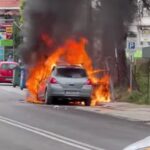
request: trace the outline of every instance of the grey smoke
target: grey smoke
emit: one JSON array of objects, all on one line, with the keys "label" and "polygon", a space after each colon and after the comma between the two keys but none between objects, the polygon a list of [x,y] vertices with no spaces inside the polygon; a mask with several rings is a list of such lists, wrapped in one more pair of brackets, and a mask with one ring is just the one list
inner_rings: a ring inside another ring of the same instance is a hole
[{"label": "grey smoke", "polygon": [[[39,60],[42,56],[46,56],[52,52],[53,52],[55,48],[66,40],[67,38],[72,37],[79,38],[83,36],[87,38],[92,43],[94,38],[99,42],[96,43],[99,43],[96,48],[93,46],[89,46],[88,51],[90,55],[93,60],[94,64],[101,63],[101,58],[110,55],[114,58],[114,48],[123,46],[119,44],[124,40],[126,33],[128,29],[128,25],[132,22],[136,12],[136,0],[102,0],[98,2],[99,6],[95,9],[90,7],[90,0],[31,0],[27,0],[24,15],[25,15],[24,34],[25,40],[22,47],[22,54],[23,58],[26,63],[31,63],[32,59],[32,54],[34,54],[36,58],[35,61]],[[54,39],[54,43],[52,47],[46,47],[41,40],[41,36],[42,32],[47,34]]]}]

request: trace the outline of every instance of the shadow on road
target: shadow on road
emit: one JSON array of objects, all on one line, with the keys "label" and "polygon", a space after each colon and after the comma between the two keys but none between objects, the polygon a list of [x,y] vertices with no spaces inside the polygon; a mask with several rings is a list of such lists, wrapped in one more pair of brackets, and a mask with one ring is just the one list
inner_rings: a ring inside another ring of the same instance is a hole
[{"label": "shadow on road", "polygon": [[67,106],[65,105],[70,106],[84,106],[84,103],[79,101],[74,102],[64,101],[66,100],[62,101],[57,101],[53,102],[53,106],[54,105]]},{"label": "shadow on road", "polygon": [[12,84],[10,83],[0,83],[0,86],[12,86]]}]

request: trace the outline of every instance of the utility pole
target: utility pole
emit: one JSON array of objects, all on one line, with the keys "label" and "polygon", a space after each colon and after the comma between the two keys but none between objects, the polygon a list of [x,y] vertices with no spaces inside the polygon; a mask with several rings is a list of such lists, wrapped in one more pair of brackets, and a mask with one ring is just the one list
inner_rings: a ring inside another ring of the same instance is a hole
[{"label": "utility pole", "polygon": [[130,58],[130,92],[132,92],[133,88],[133,55],[131,53]]}]

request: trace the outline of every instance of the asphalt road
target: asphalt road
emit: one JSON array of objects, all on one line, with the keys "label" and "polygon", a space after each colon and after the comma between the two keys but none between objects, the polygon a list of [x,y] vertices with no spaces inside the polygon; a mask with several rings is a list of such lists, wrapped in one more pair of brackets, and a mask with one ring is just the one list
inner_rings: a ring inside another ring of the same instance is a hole
[{"label": "asphalt road", "polygon": [[0,149],[5,150],[103,150],[101,149],[110,150],[121,150],[125,147],[129,145],[150,135],[150,127],[142,122],[129,121],[112,117],[110,116],[98,114],[90,112],[86,112],[75,108],[79,106],[56,106],[38,105],[26,103],[24,100],[25,98],[24,92],[13,88],[9,86],[0,85]]}]

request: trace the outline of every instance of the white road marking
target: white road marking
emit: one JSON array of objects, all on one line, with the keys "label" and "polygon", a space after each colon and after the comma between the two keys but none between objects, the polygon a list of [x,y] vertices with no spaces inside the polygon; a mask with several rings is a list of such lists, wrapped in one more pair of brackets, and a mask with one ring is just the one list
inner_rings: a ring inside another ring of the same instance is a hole
[{"label": "white road marking", "polygon": [[23,129],[30,132],[40,135],[49,139],[54,140],[58,142],[60,142],[67,145],[83,150],[104,150],[104,149],[97,147],[84,143],[68,138],[57,134],[52,132],[48,131],[38,128],[22,123],[8,118],[1,116],[0,117],[0,122],[2,122],[18,128]]},{"label": "white road marking", "polygon": [[144,139],[139,141],[135,143],[130,145],[123,150],[137,150],[145,148],[148,148],[146,147],[150,148],[150,136],[145,138]]}]

